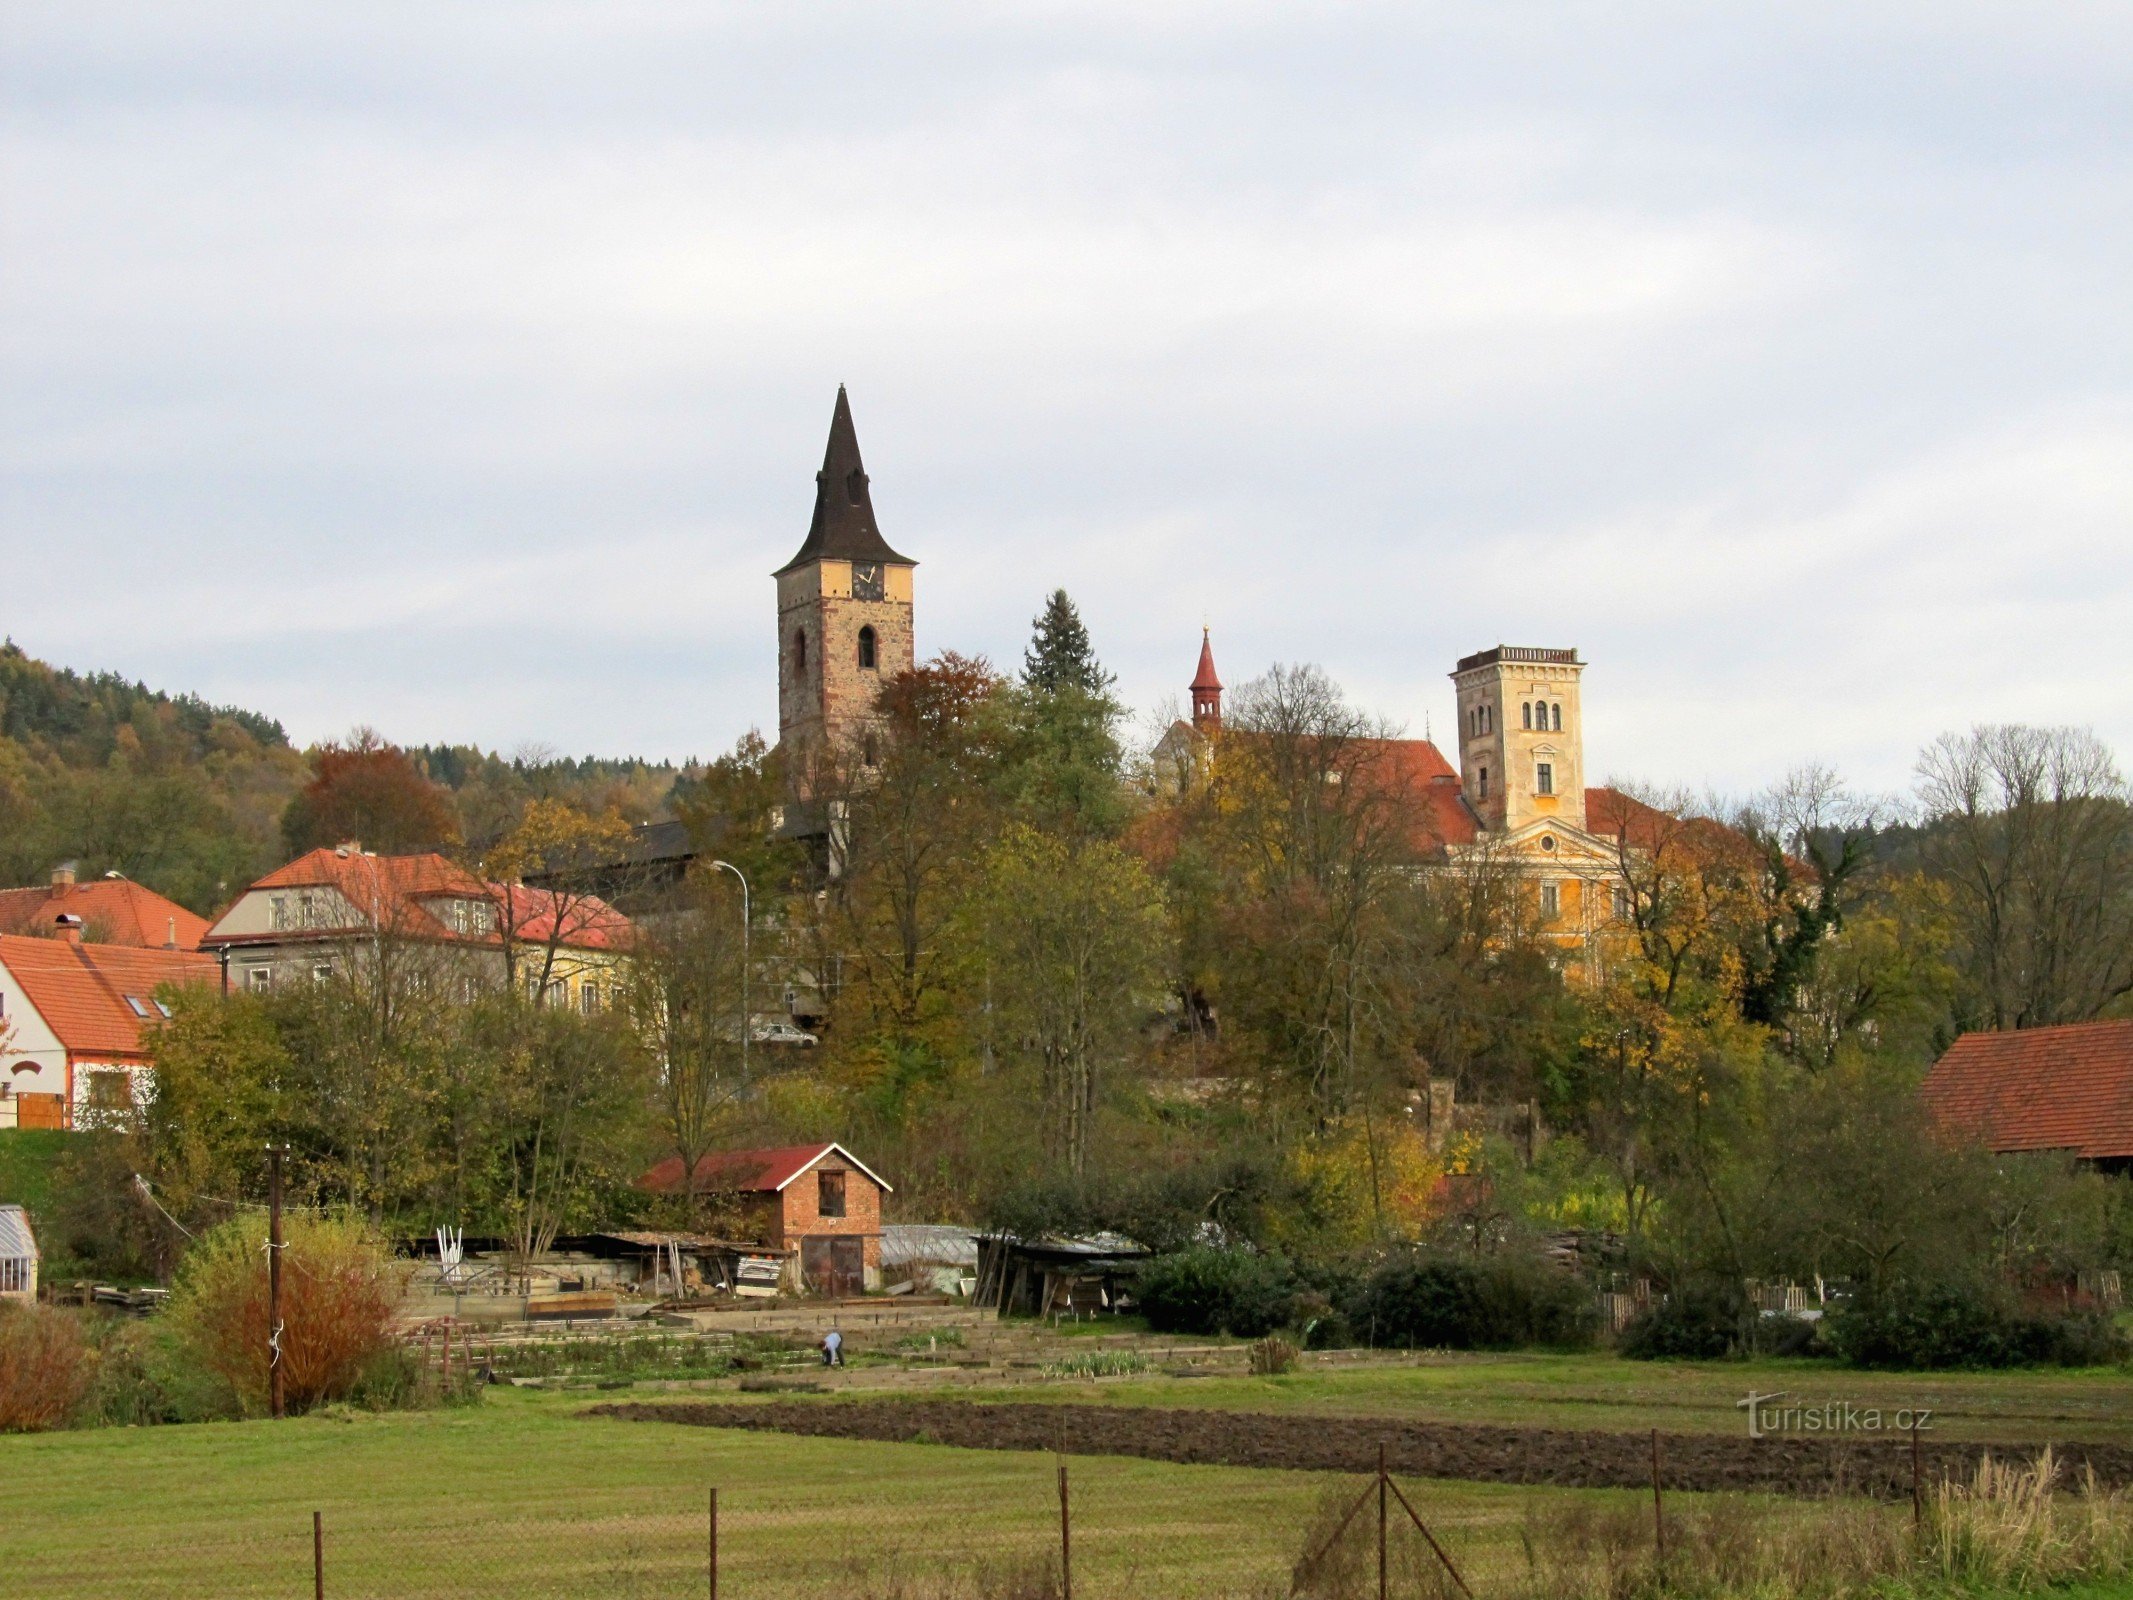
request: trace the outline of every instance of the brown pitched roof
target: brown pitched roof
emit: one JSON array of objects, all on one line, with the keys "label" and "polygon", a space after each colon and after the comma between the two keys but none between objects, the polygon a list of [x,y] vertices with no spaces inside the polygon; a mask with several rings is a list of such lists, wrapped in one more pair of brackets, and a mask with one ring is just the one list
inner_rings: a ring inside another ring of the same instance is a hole
[{"label": "brown pitched roof", "polygon": [[107,943],[161,949],[174,938],[179,950],[196,950],[209,925],[208,921],[165,897],[125,878],[107,878],[78,883],[0,890],[0,932],[14,934],[49,933],[61,913],[80,917],[90,933]]},{"label": "brown pitched roof", "polygon": [[0,934],[0,960],[69,1054],[146,1058],[145,1029],[162,1018],[154,1003],[155,990],[165,984],[211,983],[219,979],[219,962],[204,954]]},{"label": "brown pitched roof", "polygon": [[864,471],[846,391],[840,384],[822,470],[817,475],[817,493],[811,526],[801,548],[776,576],[823,558],[917,565],[888,546],[879,531],[871,501],[868,476]]},{"label": "brown pitched roof", "polygon": [[1932,1068],[1920,1088],[1921,1099],[1936,1122],[1949,1131],[1977,1139],[1996,1152],[2065,1151],[2085,1159],[2133,1157],[2133,1021],[2111,1021],[2004,1032],[1977,1032],[1961,1035]]}]

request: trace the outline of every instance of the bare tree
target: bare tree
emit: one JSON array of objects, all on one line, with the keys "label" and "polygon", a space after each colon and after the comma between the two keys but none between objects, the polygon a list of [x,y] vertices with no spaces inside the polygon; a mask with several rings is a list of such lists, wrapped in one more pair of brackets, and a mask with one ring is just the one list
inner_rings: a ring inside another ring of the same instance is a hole
[{"label": "bare tree", "polygon": [[1997,1030],[2091,1020],[2133,988],[2133,819],[2127,787],[2109,749],[2087,728],[1998,725],[1942,736],[1921,753],[1917,770],[1928,867],[1954,888],[1961,954],[1978,1020]]}]

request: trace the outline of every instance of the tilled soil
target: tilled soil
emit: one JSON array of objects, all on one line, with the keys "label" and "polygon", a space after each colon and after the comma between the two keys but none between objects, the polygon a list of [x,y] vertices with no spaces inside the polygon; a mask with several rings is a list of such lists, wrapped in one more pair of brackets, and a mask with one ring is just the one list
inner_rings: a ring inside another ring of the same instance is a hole
[{"label": "tilled soil", "polygon": [[[1650,1434],[1214,1411],[1025,1403],[1002,1404],[887,1399],[870,1401],[600,1405],[589,1413],[626,1419],[891,1442],[921,1442],[980,1448],[1129,1456],[1186,1463],[1347,1472],[1374,1472],[1382,1444],[1389,1468],[1402,1475],[1563,1487],[1649,1487],[1654,1472]],[[1912,1447],[1907,1437],[1861,1436],[1749,1438],[1703,1434],[1660,1434],[1660,1478],[1665,1488],[1908,1497],[1912,1491]],[[2034,1457],[2044,1446],[1920,1440],[1923,1478],[1968,1477],[1987,1451],[1999,1459]],[[2133,1485],[2133,1446],[2068,1443],[2054,1452],[2076,1478],[2087,1466],[2108,1486]]]}]

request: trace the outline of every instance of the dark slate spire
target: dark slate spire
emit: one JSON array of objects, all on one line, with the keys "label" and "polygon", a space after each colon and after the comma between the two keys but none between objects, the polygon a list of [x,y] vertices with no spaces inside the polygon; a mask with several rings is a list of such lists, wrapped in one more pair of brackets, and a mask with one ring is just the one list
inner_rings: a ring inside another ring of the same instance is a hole
[{"label": "dark slate spire", "polygon": [[817,491],[813,517],[807,537],[794,557],[775,576],[822,559],[890,562],[914,567],[916,563],[890,549],[878,531],[846,392],[840,384],[822,470],[817,475]]}]

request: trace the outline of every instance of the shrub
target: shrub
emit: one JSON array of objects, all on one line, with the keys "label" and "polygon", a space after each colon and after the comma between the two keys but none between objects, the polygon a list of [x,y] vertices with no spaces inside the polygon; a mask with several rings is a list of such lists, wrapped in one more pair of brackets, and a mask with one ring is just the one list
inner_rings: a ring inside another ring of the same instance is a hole
[{"label": "shrub", "polygon": [[44,1431],[64,1426],[74,1415],[88,1391],[95,1364],[77,1314],[56,1308],[0,1303],[0,1432]]},{"label": "shrub", "polygon": [[1136,1286],[1136,1300],[1152,1331],[1207,1335],[1227,1332],[1245,1338],[1259,1337],[1288,1324],[1295,1285],[1286,1263],[1280,1257],[1201,1247],[1154,1259],[1143,1267]]},{"label": "shrub", "polygon": [[1582,1282],[1525,1256],[1483,1257],[1418,1256],[1385,1264],[1369,1278],[1348,1317],[1375,1345],[1414,1348],[1506,1349],[1528,1346],[1573,1347],[1590,1341],[1591,1314]]},{"label": "shrub", "polygon": [[2106,1316],[2096,1313],[2043,1314],[2022,1311],[2003,1290],[1943,1282],[1899,1282],[1863,1297],[1830,1318],[1827,1339],[1837,1354],[1853,1366],[1902,1370],[2005,1367],[2025,1365],[2098,1365],[2126,1359],[2128,1345]]},{"label": "shrub", "polygon": [[1300,1350],[1294,1342],[1278,1334],[1271,1334],[1249,1346],[1249,1363],[1251,1372],[1256,1375],[1266,1376],[1281,1375],[1294,1369],[1300,1359]]},{"label": "shrub", "polygon": [[1679,1285],[1664,1299],[1655,1301],[1626,1327],[1620,1339],[1620,1353],[1633,1359],[1670,1359],[1715,1360],[1745,1352],[1752,1342],[1755,1314],[1739,1284],[1723,1282],[1692,1282]]},{"label": "shrub", "polygon": [[[286,1220],[282,1283],[282,1350],[284,1392],[289,1409],[300,1410],[349,1395],[372,1362],[391,1342],[390,1320],[402,1293],[385,1245],[361,1222],[298,1214]],[[183,1260],[168,1313],[178,1337],[201,1366],[225,1383],[243,1409],[256,1412],[267,1405],[270,1337],[265,1219],[253,1213],[230,1221],[201,1238]]]}]

